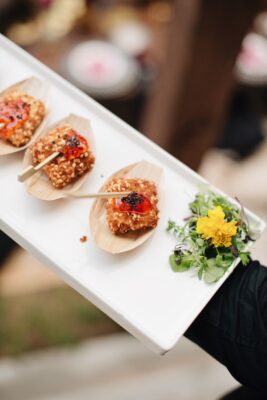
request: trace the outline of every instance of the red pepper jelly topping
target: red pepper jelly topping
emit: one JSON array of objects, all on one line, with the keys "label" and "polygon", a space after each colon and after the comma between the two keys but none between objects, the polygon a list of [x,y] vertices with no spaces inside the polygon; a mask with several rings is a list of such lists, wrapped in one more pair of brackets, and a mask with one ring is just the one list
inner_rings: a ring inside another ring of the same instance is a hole
[{"label": "red pepper jelly topping", "polygon": [[143,195],[136,192],[132,192],[126,196],[119,199],[113,199],[114,201],[114,208],[116,211],[123,212],[129,212],[139,214],[146,214],[150,212],[153,207],[149,199]]},{"label": "red pepper jelly topping", "polygon": [[0,130],[0,138],[6,140],[10,138],[10,137],[16,129],[23,125],[24,122],[29,118],[30,110],[30,105],[25,102],[21,99],[18,98],[13,100],[0,102],[0,125],[5,124]]},{"label": "red pepper jelly topping", "polygon": [[73,130],[71,130],[68,135],[65,146],[63,152],[64,155],[67,160],[72,160],[77,158],[82,154],[88,151],[88,145],[86,139]]}]

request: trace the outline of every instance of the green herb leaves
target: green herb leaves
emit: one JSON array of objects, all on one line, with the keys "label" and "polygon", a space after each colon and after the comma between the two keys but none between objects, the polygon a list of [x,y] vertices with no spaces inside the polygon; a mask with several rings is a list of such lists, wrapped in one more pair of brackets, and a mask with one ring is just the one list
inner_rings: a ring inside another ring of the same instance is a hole
[{"label": "green herb leaves", "polygon": [[[247,250],[247,244],[251,239],[247,223],[244,219],[244,211],[232,204],[225,198],[211,191],[197,193],[193,202],[189,205],[191,212],[190,217],[186,219],[186,223],[182,226],[178,225],[172,220],[168,221],[167,231],[172,232],[176,237],[178,243],[169,258],[169,262],[171,267],[174,272],[182,272],[191,269],[195,270],[199,278],[204,280],[207,283],[212,283],[219,280],[238,257],[239,257],[244,266],[248,264],[250,254]],[[205,230],[204,235],[199,227],[203,228],[204,225]],[[231,228],[233,234],[229,233]]]},{"label": "green herb leaves", "polygon": [[194,261],[193,257],[189,255],[177,256],[175,254],[171,254],[173,255],[170,255],[169,260],[171,266],[174,272],[182,272],[188,270],[192,265]]}]

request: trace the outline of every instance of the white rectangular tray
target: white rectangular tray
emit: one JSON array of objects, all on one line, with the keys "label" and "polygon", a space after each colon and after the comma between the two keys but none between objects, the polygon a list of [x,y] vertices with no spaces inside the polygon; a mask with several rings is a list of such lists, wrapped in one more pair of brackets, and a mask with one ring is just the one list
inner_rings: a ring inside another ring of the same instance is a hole
[{"label": "white rectangular tray", "polygon": [[[15,45],[0,35],[0,91],[15,82],[33,75],[51,84],[51,110],[48,123],[52,123],[72,112],[90,118],[95,135],[97,150],[95,167],[84,188],[96,192],[107,177],[115,171],[131,163],[144,159],[156,163],[164,169],[166,199],[158,228],[152,238],[139,248],[128,253],[116,256],[108,254],[96,247],[90,236],[88,221],[91,200],[63,200],[50,203],[37,200],[26,193],[25,187],[17,181],[17,175],[21,170],[22,153],[0,158],[0,228],[26,249],[60,276],[70,285],[130,332],[155,351],[163,353],[171,349],[229,275],[228,272],[217,284],[207,285],[194,276],[192,272],[174,273],[168,263],[168,257],[174,245],[174,239],[165,230],[169,216],[181,222],[188,213],[188,202],[192,200],[199,184],[205,182],[202,178],[122,121]],[[251,224],[256,225],[261,232],[264,228],[264,222],[248,211]],[[88,242],[82,244],[79,239],[83,235],[88,236]]]}]

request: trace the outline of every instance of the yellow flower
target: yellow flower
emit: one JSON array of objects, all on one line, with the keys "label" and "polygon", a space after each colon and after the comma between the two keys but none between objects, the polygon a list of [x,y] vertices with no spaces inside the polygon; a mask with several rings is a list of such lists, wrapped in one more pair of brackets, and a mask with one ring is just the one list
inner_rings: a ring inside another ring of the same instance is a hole
[{"label": "yellow flower", "polygon": [[198,218],[197,223],[197,233],[201,234],[203,238],[207,240],[211,239],[212,244],[216,247],[220,247],[222,246],[227,247],[231,246],[232,242],[232,238],[237,232],[236,221],[226,222],[224,219],[225,215],[221,207],[217,205],[217,207],[208,211],[208,216]]}]

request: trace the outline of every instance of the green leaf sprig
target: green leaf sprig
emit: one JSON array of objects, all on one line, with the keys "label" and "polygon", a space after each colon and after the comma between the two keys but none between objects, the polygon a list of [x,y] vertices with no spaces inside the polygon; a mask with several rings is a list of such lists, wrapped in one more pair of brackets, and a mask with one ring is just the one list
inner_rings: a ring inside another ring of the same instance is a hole
[{"label": "green leaf sprig", "polygon": [[[245,219],[243,209],[229,202],[226,198],[211,191],[198,192],[194,200],[189,205],[192,214],[186,219],[185,225],[181,226],[172,220],[168,221],[167,231],[172,232],[176,237],[178,242],[169,258],[170,264],[174,272],[181,272],[186,271],[192,268],[196,271],[199,279],[203,279],[206,283],[212,283],[218,281],[225,273],[236,259],[239,257],[243,265],[247,265],[250,258],[250,253],[248,250],[248,243],[254,240],[249,229],[248,223]],[[198,220],[209,215],[210,210],[216,210],[216,206],[220,213],[223,213],[223,224],[228,225],[235,224],[235,234],[231,238],[231,243],[226,246],[219,246],[214,244],[211,238],[207,239],[197,231]]]}]

